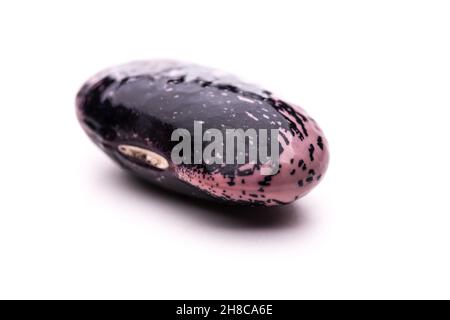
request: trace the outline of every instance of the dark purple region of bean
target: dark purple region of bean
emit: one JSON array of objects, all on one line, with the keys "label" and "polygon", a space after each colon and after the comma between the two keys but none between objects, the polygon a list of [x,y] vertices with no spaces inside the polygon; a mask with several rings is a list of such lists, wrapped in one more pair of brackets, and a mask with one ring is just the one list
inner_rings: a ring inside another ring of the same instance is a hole
[{"label": "dark purple region of bean", "polygon": [[[85,100],[81,103],[86,106],[83,111],[85,124],[113,145],[123,143],[134,143],[141,146],[146,146],[150,144],[165,155],[169,157],[171,149],[178,143],[170,140],[173,130],[177,128],[184,128],[190,131],[192,138],[194,133],[193,126],[195,121],[203,121],[203,130],[214,128],[221,130],[240,128],[244,130],[251,128],[256,130],[261,129],[277,129],[282,126],[294,133],[303,135],[308,133],[300,130],[278,112],[279,107],[289,111],[289,106],[283,102],[275,102],[267,91],[261,94],[241,90],[234,85],[217,83],[197,79],[187,82],[184,77],[172,78],[163,77],[155,79],[148,75],[126,78],[118,81],[106,76],[91,88],[85,88],[80,91],[80,98]],[[236,166],[201,165],[208,172],[222,170],[224,174],[228,174],[234,170]],[[243,97],[257,103],[258,107],[246,101],[242,101],[239,97]],[[250,117],[245,112],[251,113],[257,120]],[[226,140],[224,140],[224,150],[226,150]],[[279,144],[280,153],[284,150]],[[204,142],[203,147],[210,143]],[[295,110],[288,113],[295,114]],[[268,137],[270,145],[270,134]]]}]

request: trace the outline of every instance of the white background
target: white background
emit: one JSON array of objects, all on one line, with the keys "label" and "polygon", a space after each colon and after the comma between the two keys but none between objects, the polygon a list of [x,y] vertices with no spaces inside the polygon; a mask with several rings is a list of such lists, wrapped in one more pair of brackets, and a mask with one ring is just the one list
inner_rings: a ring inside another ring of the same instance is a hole
[{"label": "white background", "polygon": [[[448,1],[276,1],[259,1],[9,1],[0,3],[1,194],[0,207],[0,298],[425,298],[450,298],[450,202],[449,198],[450,158],[450,5]],[[95,72],[113,64],[148,58],[174,58],[226,69],[267,88],[304,107],[320,123],[330,143],[331,159],[328,174],[311,194],[291,206],[273,210],[231,210],[187,200],[144,186],[127,176],[88,140],[75,119],[74,98],[80,84]]]}]

